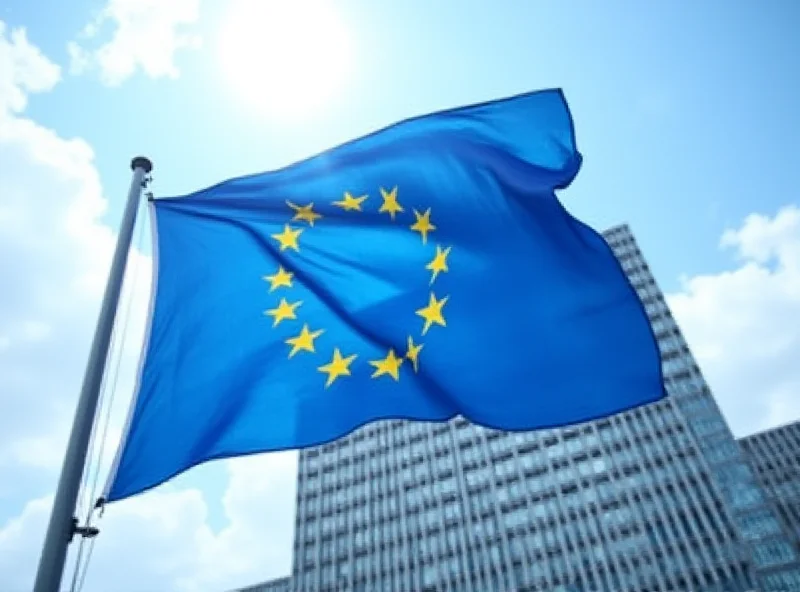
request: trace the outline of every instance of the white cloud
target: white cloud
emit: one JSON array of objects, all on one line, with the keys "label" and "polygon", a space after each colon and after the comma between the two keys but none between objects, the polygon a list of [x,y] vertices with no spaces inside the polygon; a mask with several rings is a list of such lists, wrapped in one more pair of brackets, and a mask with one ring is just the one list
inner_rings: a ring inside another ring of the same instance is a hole
[{"label": "white cloud", "polygon": [[[98,70],[102,81],[109,86],[119,85],[141,69],[150,78],[178,78],[179,70],[175,63],[175,55],[182,49],[196,49],[201,45],[200,35],[191,30],[199,16],[199,0],[110,0],[94,19],[85,26],[78,39],[67,44],[71,73],[78,74],[94,69]],[[108,24],[113,29],[109,40],[97,43],[106,29]]]},{"label": "white cloud", "polygon": [[[113,230],[101,221],[107,207],[91,147],[82,139],[66,139],[23,115],[28,93],[47,91],[58,81],[58,68],[29,43],[22,29],[8,32],[0,21],[0,182],[0,272],[4,288],[0,293],[0,581],[4,592],[30,590],[52,497],[115,238]],[[294,454],[279,454],[229,461],[223,505],[225,525],[216,531],[209,526],[209,508],[201,492],[168,484],[152,492],[108,506],[87,579],[87,591],[188,591],[229,588],[288,573],[292,542],[295,465]],[[130,267],[139,266],[136,290],[126,289],[121,308],[123,315],[130,297],[133,307],[126,341],[134,347],[124,349],[117,391],[123,400],[129,395],[149,288],[149,260],[136,253]],[[103,466],[107,466],[120,432],[125,400],[113,412]]]},{"label": "white cloud", "polygon": [[741,435],[800,419],[800,321],[800,208],[788,205],[772,217],[756,214],[747,217],[740,228],[726,231],[721,240],[721,248],[732,249],[740,264],[738,268],[720,273],[684,279],[682,291],[668,297],[670,305],[735,433]]},{"label": "white cloud", "polygon": [[26,504],[20,515],[7,522],[0,530],[0,580],[9,592],[20,592],[31,589],[35,563],[38,558],[34,550],[46,526],[47,514],[52,503],[52,497],[48,497],[33,499]]},{"label": "white cloud", "polygon": [[[204,526],[207,509],[201,494],[195,490],[154,493],[120,506],[118,511],[103,522],[101,534],[96,540],[89,571],[86,578],[86,591],[142,592],[152,590],[165,590],[165,582],[169,582],[190,570],[196,561],[194,554],[197,549],[192,540],[206,540],[210,534]],[[8,523],[0,532],[0,571],[5,592],[21,592],[30,589],[38,558],[39,547],[52,503],[52,496],[29,501],[20,516]],[[64,580],[64,590],[72,579],[72,556]],[[75,555],[76,547],[71,545],[71,555]]]},{"label": "white cloud", "polygon": [[[19,112],[25,108],[27,94],[50,90],[60,79],[60,68],[42,55],[39,49],[29,43],[25,29],[20,28],[12,31],[6,37],[6,25],[0,20],[0,116],[4,111]],[[0,210],[0,223],[4,219]]]},{"label": "white cloud", "polygon": [[[0,115],[0,256],[0,273],[7,288],[0,291],[0,333],[3,343],[0,364],[0,481],[5,480],[4,472],[27,455],[39,467],[57,462],[43,456],[57,456],[55,443],[62,442],[72,398],[62,396],[66,389],[76,388],[78,361],[88,340],[87,317],[91,315],[97,294],[86,294],[84,285],[102,277],[114,236],[110,229],[97,222],[105,207],[91,148],[81,139],[68,140],[18,114],[25,106],[27,93],[48,90],[58,81],[58,68],[28,42],[23,30],[14,30],[6,38],[4,23],[0,25],[0,81]],[[32,446],[22,446],[23,439]]]},{"label": "white cloud", "polygon": [[198,543],[195,566],[182,577],[176,580],[179,589],[189,592],[204,590],[218,590],[255,583],[263,580],[288,574],[291,567],[295,512],[294,503],[296,484],[296,453],[277,453],[227,461],[229,484],[223,498],[223,507],[228,524],[213,536]]},{"label": "white cloud", "polygon": [[[291,507],[279,502],[294,496],[294,454],[280,453],[226,462],[231,481],[223,499],[227,525],[217,533],[208,526],[208,507],[202,493],[195,489],[177,489],[168,485],[137,497],[110,505],[98,525],[102,532],[97,538],[86,580],[85,592],[142,592],[156,590],[167,592],[199,592],[209,590],[227,590],[288,574],[290,569],[294,513]],[[20,515],[0,529],[0,576],[4,592],[22,592],[30,587],[52,498],[48,496],[28,501]],[[71,557],[64,581],[71,579],[73,562]]]}]

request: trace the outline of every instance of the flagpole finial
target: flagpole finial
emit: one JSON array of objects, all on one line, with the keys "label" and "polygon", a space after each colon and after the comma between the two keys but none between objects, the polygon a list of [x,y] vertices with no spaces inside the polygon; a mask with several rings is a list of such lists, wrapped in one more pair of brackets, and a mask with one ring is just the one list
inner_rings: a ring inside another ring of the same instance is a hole
[{"label": "flagpole finial", "polygon": [[149,174],[152,170],[153,166],[151,161],[146,157],[142,156],[138,156],[133,158],[131,164],[131,169],[135,171],[138,168],[142,168],[145,172]]}]

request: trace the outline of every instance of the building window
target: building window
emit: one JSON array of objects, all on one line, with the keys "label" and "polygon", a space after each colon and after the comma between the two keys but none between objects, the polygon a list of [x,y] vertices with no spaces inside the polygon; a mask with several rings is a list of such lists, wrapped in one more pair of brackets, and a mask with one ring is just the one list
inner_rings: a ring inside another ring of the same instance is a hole
[{"label": "building window", "polygon": [[741,517],[739,523],[743,536],[747,539],[755,539],[772,534],[780,533],[780,526],[776,519],[768,510],[764,509]]},{"label": "building window", "polygon": [[761,568],[791,562],[796,556],[794,550],[787,542],[780,540],[774,540],[759,543],[754,546],[754,558],[757,565]]}]

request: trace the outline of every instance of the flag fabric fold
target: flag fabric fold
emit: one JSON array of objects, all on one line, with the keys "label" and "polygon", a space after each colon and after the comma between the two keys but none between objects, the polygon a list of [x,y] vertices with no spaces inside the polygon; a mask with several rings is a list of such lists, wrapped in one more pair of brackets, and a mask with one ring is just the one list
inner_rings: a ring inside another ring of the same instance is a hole
[{"label": "flag fabric fold", "polygon": [[110,502],[142,492],[205,460],[318,445],[337,438],[370,421],[391,418],[442,421],[460,414],[477,424],[504,430],[524,430],[565,425],[605,416],[660,399],[664,394],[659,351],[642,304],[601,235],[567,214],[554,192],[569,185],[581,167],[569,111],[560,90],[548,90],[425,116],[399,123],[281,170],[229,180],[187,196],[157,199],[151,205],[154,230],[154,296],[140,373],[128,425],[106,489]]}]

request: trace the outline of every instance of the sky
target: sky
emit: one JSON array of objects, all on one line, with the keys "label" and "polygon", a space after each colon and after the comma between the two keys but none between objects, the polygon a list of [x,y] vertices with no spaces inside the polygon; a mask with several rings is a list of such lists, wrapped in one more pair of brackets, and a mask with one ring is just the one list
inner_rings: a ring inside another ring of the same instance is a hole
[{"label": "sky", "polygon": [[[541,88],[563,87],[574,117],[578,146],[586,159],[576,181],[559,196],[573,214],[598,229],[628,222],[737,437],[800,418],[800,142],[800,5],[792,0],[691,2],[472,0],[341,1],[213,0],[5,0],[0,7],[0,519],[0,581],[4,592],[30,590],[130,176],[129,160],[140,153],[152,158],[155,196],[181,195],[234,176],[277,168],[410,116]],[[284,453],[209,463],[143,495],[108,506],[83,590],[121,592],[223,590],[290,573],[297,456]],[[103,481],[127,412],[146,318],[151,262],[146,215],[143,209],[128,268],[117,337],[105,400],[109,429],[97,442],[84,503]],[[72,577],[75,545],[65,575]]]}]

